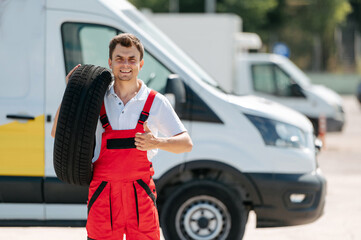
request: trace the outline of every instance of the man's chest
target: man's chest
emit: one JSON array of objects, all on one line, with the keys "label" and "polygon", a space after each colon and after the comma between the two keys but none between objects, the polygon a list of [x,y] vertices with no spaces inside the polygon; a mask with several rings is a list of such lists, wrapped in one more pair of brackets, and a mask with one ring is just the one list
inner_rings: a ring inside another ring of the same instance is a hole
[{"label": "man's chest", "polygon": [[145,100],[135,99],[131,99],[125,106],[120,99],[110,96],[106,98],[105,97],[104,102],[108,119],[110,124],[114,130],[134,129],[136,126],[145,103]]}]

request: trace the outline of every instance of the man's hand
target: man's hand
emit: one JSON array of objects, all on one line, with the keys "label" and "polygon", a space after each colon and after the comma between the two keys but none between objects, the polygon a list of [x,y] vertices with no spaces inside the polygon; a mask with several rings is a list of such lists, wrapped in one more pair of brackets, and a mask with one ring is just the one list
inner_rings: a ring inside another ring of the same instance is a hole
[{"label": "man's hand", "polygon": [[154,136],[149,128],[148,129],[147,122],[144,122],[144,133],[136,133],[135,138],[135,144],[137,149],[143,151],[151,150],[154,149],[158,148],[159,140]]},{"label": "man's hand", "polygon": [[170,137],[155,137],[147,126],[147,121],[144,124],[144,133],[136,133],[135,140],[135,144],[137,149],[143,151],[151,150],[156,148],[170,152],[174,153],[178,153],[189,152],[192,150],[193,144],[190,137],[187,132],[182,132],[174,136]]}]

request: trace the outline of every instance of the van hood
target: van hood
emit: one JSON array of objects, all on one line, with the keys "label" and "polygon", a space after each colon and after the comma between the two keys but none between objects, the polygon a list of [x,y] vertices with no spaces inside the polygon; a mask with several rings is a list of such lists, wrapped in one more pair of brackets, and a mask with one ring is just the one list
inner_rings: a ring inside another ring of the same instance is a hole
[{"label": "van hood", "polygon": [[322,85],[310,85],[309,87],[305,89],[305,90],[309,92],[313,95],[325,101],[329,104],[331,105],[335,105],[342,106],[343,102],[341,96],[334,91]]},{"label": "van hood", "polygon": [[241,96],[232,95],[228,95],[229,102],[236,106],[243,113],[267,118],[279,121],[285,123],[293,125],[298,127],[306,132],[312,132],[313,130],[311,122],[303,115],[298,112],[278,103],[271,101],[267,99],[251,95]]}]

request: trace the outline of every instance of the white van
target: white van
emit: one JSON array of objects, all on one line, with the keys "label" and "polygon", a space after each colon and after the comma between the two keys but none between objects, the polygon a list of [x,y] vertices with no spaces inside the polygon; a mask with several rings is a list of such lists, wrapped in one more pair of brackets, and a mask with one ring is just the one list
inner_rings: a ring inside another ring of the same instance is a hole
[{"label": "white van", "polygon": [[144,65],[140,77],[151,87],[172,99],[176,110],[191,135],[194,145],[193,152],[175,155],[161,150],[154,161],[158,198],[157,203],[160,214],[161,226],[166,239],[242,239],[249,211],[254,210],[257,215],[257,227],[264,227],[294,225],[312,222],[322,215],[325,201],[326,182],[318,167],[311,123],[299,113],[269,101],[251,96],[239,97],[222,92],[214,81],[176,46],[151,24],[128,1],[112,0],[54,0],[22,1],[0,0],[0,9],[0,121],[0,225],[61,225],[84,226],[87,215],[86,204],[87,188],[63,183],[57,179],[53,167],[53,139],[50,135],[54,117],[66,86],[65,76],[77,63],[107,66],[109,39],[120,32],[130,32],[138,36],[145,46]]},{"label": "white van", "polygon": [[240,95],[247,94],[251,94],[266,98],[275,101],[300,112],[307,116],[313,124],[317,135],[319,128],[319,119],[321,115],[326,119],[327,132],[333,132],[342,131],[345,120],[342,98],[334,91],[322,85],[313,85],[309,77],[305,74],[294,64],[287,58],[283,56],[275,54],[250,53],[248,54],[241,54],[237,55],[236,64],[236,77],[239,81],[235,81],[235,93]]}]

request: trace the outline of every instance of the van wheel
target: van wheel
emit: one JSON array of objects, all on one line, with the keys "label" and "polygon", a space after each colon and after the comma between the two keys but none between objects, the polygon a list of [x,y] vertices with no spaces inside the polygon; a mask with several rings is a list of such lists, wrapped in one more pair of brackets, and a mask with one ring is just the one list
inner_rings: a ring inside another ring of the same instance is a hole
[{"label": "van wheel", "polygon": [[180,240],[211,240],[215,239],[220,240],[237,240],[242,239],[248,217],[248,211],[243,204],[241,199],[238,198],[223,185],[216,182],[208,181],[194,181],[182,186],[167,199],[161,212],[161,223],[163,234],[165,239]]},{"label": "van wheel", "polygon": [[82,65],[72,74],[67,85],[62,101],[56,130],[53,156],[54,162],[54,167],[57,177],[61,180],[68,183],[80,185],[88,185],[92,179],[91,161],[93,156],[95,136],[96,129],[101,107],[105,93],[112,79],[110,71],[102,67],[91,65]]}]

